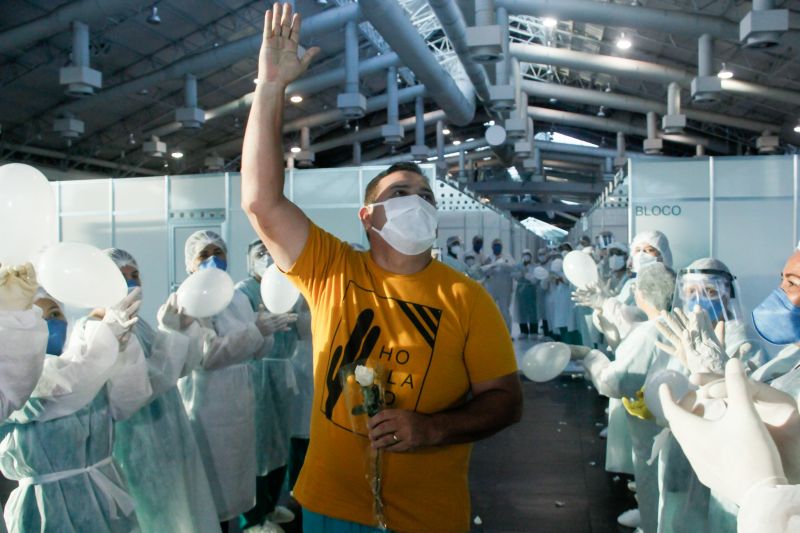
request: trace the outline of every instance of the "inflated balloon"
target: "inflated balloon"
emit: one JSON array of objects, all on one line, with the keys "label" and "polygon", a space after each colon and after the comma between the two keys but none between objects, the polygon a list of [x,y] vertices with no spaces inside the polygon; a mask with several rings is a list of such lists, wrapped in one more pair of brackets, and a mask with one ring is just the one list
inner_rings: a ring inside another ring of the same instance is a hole
[{"label": "inflated balloon", "polygon": [[556,342],[540,343],[533,347],[526,352],[522,359],[521,369],[524,375],[529,379],[536,382],[544,382],[553,379],[562,373],[570,361],[570,350],[569,346],[563,343]]},{"label": "inflated balloon", "polygon": [[206,318],[216,315],[228,307],[234,295],[234,285],[232,279],[225,271],[215,268],[206,268],[198,271],[190,275],[177,290],[177,303],[184,313],[191,317],[198,318]]},{"label": "inflated balloon", "polygon": [[683,374],[674,370],[667,369],[655,373],[645,384],[644,393],[644,399],[648,409],[657,420],[664,420],[663,410],[658,392],[659,387],[662,383],[666,383],[669,387],[674,400],[678,402],[689,392],[698,388],[690,383],[687,377]]},{"label": "inflated balloon", "polygon": [[262,300],[267,310],[273,313],[286,313],[290,311],[299,299],[300,293],[293,283],[279,270],[276,264],[272,264],[266,270],[262,277],[261,286],[261,292]]},{"label": "inflated balloon", "polygon": [[16,265],[34,261],[37,255],[56,242],[56,209],[54,196],[51,186],[43,174],[35,168],[24,164],[13,163],[0,166],[0,242],[0,264]]},{"label": "inflated balloon", "polygon": [[549,278],[549,273],[546,268],[545,268],[541,266],[536,266],[533,270],[533,275],[535,278],[543,281]]},{"label": "inflated balloon", "polygon": [[554,274],[559,274],[563,273],[563,260],[560,258],[556,258],[558,259],[555,259],[551,262],[550,267],[551,272],[556,273]]},{"label": "inflated balloon", "polygon": [[579,289],[585,289],[587,285],[597,282],[599,280],[597,266],[591,256],[581,251],[572,251],[567,254],[563,261],[563,270],[566,277],[569,281]]},{"label": "inflated balloon", "polygon": [[121,301],[127,294],[127,284],[120,270],[108,256],[96,247],[82,243],[58,243],[47,248],[39,259],[37,269],[37,278],[42,287],[56,299],[76,307],[110,307]]}]

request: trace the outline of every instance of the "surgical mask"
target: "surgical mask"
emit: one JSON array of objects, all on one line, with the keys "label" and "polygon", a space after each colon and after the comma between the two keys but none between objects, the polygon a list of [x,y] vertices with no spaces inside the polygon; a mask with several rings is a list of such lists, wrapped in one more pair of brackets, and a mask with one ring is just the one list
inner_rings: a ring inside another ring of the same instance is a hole
[{"label": "surgical mask", "polygon": [[609,258],[609,266],[612,270],[617,271],[623,269],[626,263],[625,257],[618,255],[614,255]]},{"label": "surgical mask", "polygon": [[564,258],[568,255],[569,251],[565,250],[564,250],[560,252],[562,258]]},{"label": "surgical mask", "polygon": [[457,256],[461,253],[462,249],[460,245],[455,245],[450,248],[450,253]]},{"label": "surgical mask", "polygon": [[467,267],[471,267],[475,264],[475,260],[471,259],[469,259],[465,261],[465,263]]},{"label": "surgical mask", "polygon": [[47,347],[46,350],[47,354],[58,356],[62,354],[66,339],[67,327],[67,323],[65,320],[57,319],[46,319],[49,334]]},{"label": "surgical mask", "polygon": [[529,264],[531,261],[531,256],[527,255],[523,255],[523,261],[525,264]]},{"label": "surgical mask", "polygon": [[257,259],[253,263],[253,270],[256,275],[260,277],[263,277],[265,271],[271,264],[271,259],[269,255],[264,255]]},{"label": "surgical mask", "polygon": [[724,319],[724,311],[722,301],[718,298],[710,298],[702,297],[698,295],[694,295],[685,303],[684,312],[693,312],[698,305],[708,315],[711,320],[716,321]]},{"label": "surgical mask", "polygon": [[417,195],[409,195],[390,199],[383,202],[371,204],[371,208],[381,204],[385,209],[386,222],[380,230],[374,227],[370,228],[377,233],[393,248],[402,254],[411,256],[420,254],[431,248],[436,239],[437,222],[436,213],[436,208]]},{"label": "surgical mask", "polygon": [[141,286],[140,282],[139,280],[131,279],[127,279],[126,282],[129,292],[134,289]]},{"label": "surgical mask", "polygon": [[217,256],[212,256],[207,259],[199,264],[198,270],[201,270],[211,268],[216,268],[225,271],[227,270],[227,261]]},{"label": "surgical mask", "polygon": [[633,272],[637,273],[641,271],[642,267],[655,263],[659,260],[655,256],[648,254],[644,252],[639,252],[632,255],[632,268]]},{"label": "surgical mask", "polygon": [[785,292],[779,288],[775,290],[759,305],[752,311],[752,316],[755,327],[759,335],[771,343],[779,345],[791,344],[800,341],[800,308],[792,304]]},{"label": "surgical mask", "polygon": [[493,244],[492,246],[492,250],[495,255],[500,255],[502,252],[502,245],[500,244]]},{"label": "surgical mask", "polygon": [[483,241],[476,241],[474,242],[473,243],[473,249],[476,254],[481,252],[483,245]]}]

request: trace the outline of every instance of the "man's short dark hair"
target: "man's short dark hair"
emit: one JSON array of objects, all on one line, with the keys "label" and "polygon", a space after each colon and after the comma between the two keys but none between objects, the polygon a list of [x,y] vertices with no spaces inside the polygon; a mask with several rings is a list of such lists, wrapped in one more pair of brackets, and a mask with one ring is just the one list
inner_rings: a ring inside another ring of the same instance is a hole
[{"label": "man's short dark hair", "polygon": [[374,203],[377,197],[376,191],[379,183],[386,176],[395,172],[402,171],[414,173],[419,175],[427,181],[429,180],[425,175],[420,167],[416,163],[410,162],[401,162],[394,164],[374,177],[367,185],[365,192],[364,204],[367,205]]}]

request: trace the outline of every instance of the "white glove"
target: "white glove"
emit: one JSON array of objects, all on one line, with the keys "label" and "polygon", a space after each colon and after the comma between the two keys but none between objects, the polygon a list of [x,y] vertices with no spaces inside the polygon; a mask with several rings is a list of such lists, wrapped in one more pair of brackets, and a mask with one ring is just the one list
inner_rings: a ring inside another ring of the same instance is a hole
[{"label": "white glove", "polygon": [[760,419],[749,393],[748,381],[740,361],[733,359],[726,364],[725,371],[728,399],[726,412],[720,420],[710,421],[688,412],[674,402],[668,387],[665,383],[660,387],[659,392],[662,408],[672,431],[702,483],[739,505],[745,500],[748,491],[757,487],[784,484],[786,480],[778,449],[764,424]]},{"label": "white glove", "polygon": [[577,305],[591,308],[595,310],[602,310],[604,301],[610,297],[606,287],[596,283],[588,284],[585,289],[577,289],[572,294],[572,301],[576,303]]},{"label": "white glove", "polygon": [[289,329],[290,324],[294,323],[297,319],[297,314],[292,313],[276,314],[269,314],[264,311],[264,309],[261,309],[256,319],[255,324],[262,336],[266,337],[280,331],[285,331]]},{"label": "white glove", "polygon": [[33,299],[37,289],[38,285],[34,269],[31,263],[25,263],[27,264],[14,266],[12,265],[0,267],[0,310],[7,311],[18,311],[30,309],[33,304]]},{"label": "white glove", "polygon": [[591,348],[585,346],[579,345],[571,345],[571,344],[567,346],[569,346],[571,354],[571,359],[575,360],[578,359],[582,359],[588,355],[591,350]]},{"label": "white glove", "polygon": [[715,331],[712,327],[708,315],[698,307],[687,317],[679,307],[671,313],[662,312],[663,321],[656,321],[656,325],[660,333],[664,336],[668,343],[655,342],[658,348],[676,358],[692,373],[711,372],[721,374],[725,363],[728,359],[724,349],[724,321],[719,322]]},{"label": "white glove", "polygon": [[115,306],[111,308],[106,308],[103,322],[107,325],[118,340],[120,347],[120,351],[125,350],[129,339],[131,329],[138,320],[137,314],[142,303],[141,296],[141,289],[137,287]]},{"label": "white glove", "polygon": [[182,309],[178,306],[176,293],[172,293],[164,304],[159,309],[157,315],[157,323],[163,328],[178,332],[184,332],[195,320],[194,318],[184,314]]}]

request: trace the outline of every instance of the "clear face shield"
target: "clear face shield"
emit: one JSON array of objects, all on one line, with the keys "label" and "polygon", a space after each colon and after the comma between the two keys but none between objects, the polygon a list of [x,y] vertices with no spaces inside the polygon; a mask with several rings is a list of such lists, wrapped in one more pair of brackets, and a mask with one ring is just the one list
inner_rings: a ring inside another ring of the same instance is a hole
[{"label": "clear face shield", "polygon": [[738,297],[740,293],[737,281],[731,274],[722,270],[706,269],[682,269],[676,281],[676,289],[673,301],[673,308],[680,308],[687,314],[694,311],[698,307],[706,313],[714,324],[720,321],[730,322],[743,320],[742,309]]}]

